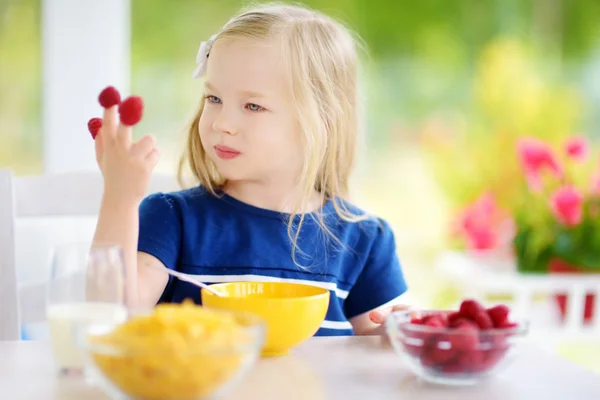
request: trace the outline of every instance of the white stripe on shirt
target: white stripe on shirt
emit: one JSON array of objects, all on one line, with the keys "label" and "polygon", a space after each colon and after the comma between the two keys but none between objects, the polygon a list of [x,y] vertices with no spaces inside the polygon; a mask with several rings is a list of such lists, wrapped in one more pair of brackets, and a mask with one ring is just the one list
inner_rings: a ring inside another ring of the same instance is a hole
[{"label": "white stripe on shirt", "polygon": [[343,290],[338,288],[336,284],[332,282],[324,282],[299,279],[265,276],[249,274],[243,275],[198,275],[188,274],[206,283],[229,282],[247,281],[258,282],[289,282],[314,286],[324,288],[335,292],[338,298],[345,299],[348,295],[348,291]]},{"label": "white stripe on shirt", "polygon": [[331,321],[325,320],[321,323],[320,327],[322,328],[338,330],[345,330],[354,329],[349,321]]}]

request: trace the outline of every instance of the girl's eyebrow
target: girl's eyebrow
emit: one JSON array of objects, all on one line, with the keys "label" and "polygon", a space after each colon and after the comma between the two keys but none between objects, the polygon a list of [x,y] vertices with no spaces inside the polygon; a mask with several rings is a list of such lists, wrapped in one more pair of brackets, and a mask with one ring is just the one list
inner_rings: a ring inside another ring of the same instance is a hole
[{"label": "girl's eyebrow", "polygon": [[204,87],[207,89],[211,90],[215,90],[213,85],[208,81],[205,81],[204,83]]},{"label": "girl's eyebrow", "polygon": [[[240,94],[247,97],[260,98],[264,98],[268,97],[265,94],[258,92],[250,90],[242,90],[244,91],[240,91]],[[209,81],[205,81],[204,86],[205,88],[209,90],[214,91],[216,90],[214,86]]]},{"label": "girl's eyebrow", "polygon": [[267,96],[261,93],[253,91],[243,90],[245,91],[241,91],[241,94],[247,97],[258,98],[266,98]]}]

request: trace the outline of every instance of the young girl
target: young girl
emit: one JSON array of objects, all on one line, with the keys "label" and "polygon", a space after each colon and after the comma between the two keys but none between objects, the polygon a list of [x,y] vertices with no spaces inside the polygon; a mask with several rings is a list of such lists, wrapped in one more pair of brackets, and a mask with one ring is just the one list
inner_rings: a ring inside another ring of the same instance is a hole
[{"label": "young girl", "polygon": [[234,281],[286,281],[306,283],[330,289],[331,299],[327,315],[317,335],[379,334],[385,312],[407,289],[396,253],[393,233],[385,221],[370,216],[347,201],[349,176],[354,164],[358,133],[357,58],[353,37],[342,25],[317,12],[294,6],[260,6],[231,19],[215,36],[201,45],[194,77],[204,77],[204,89],[197,112],[189,128],[186,150],[180,164],[180,177],[186,165],[199,185],[187,190],[144,197],[153,168],[159,156],[151,135],[132,144],[130,127],[118,125],[116,106],[106,110],[103,125],[96,140],[98,162],[106,183],[94,241],[121,243],[126,257],[129,303],[148,308],[160,302],[179,302],[188,297],[200,302],[199,289],[176,279],[152,266],[162,266],[198,276],[206,283]]}]

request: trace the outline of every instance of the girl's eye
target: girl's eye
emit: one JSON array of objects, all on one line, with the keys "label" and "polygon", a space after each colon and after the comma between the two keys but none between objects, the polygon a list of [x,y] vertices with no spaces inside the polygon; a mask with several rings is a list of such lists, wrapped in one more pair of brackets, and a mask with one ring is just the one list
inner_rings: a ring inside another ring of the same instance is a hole
[{"label": "girl's eye", "polygon": [[256,112],[265,110],[264,109],[263,107],[256,104],[250,103],[245,106],[251,111]]},{"label": "girl's eye", "polygon": [[207,95],[206,98],[210,103],[216,104],[220,104],[221,102],[221,101],[218,97],[211,95]]}]

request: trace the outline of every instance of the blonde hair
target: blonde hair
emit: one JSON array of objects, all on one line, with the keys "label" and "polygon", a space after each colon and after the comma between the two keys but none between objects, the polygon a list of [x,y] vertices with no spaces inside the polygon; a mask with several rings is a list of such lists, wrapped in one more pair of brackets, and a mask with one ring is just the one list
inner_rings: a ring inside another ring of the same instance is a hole
[{"label": "blonde hair", "polygon": [[[302,134],[305,158],[300,178],[301,192],[300,200],[294,206],[288,224],[288,234],[293,244],[293,258],[296,263],[295,253],[300,229],[305,217],[302,212],[315,190],[321,195],[323,202],[330,199],[339,218],[349,222],[357,222],[366,219],[366,215],[351,211],[342,200],[349,196],[349,181],[355,162],[359,132],[359,115],[357,81],[357,42],[350,31],[334,20],[318,12],[298,6],[271,4],[250,8],[228,21],[215,36],[214,42],[225,39],[237,39],[268,40],[276,37],[281,38],[284,58],[291,82],[293,103],[296,107],[296,116]],[[204,150],[201,144],[198,126],[204,105],[204,98],[188,128],[187,147],[179,163],[179,179],[182,183],[184,166],[188,166],[196,180],[215,196],[226,182]],[[341,244],[326,224],[322,212],[310,214],[328,236]],[[299,214],[300,218],[294,233],[294,220]]]}]

